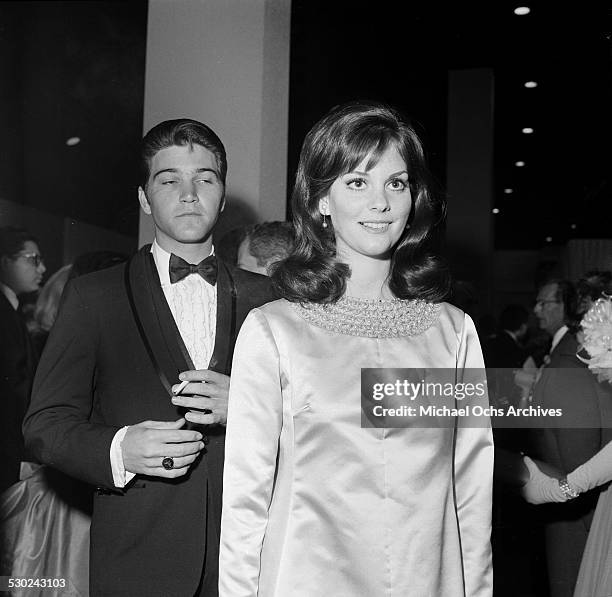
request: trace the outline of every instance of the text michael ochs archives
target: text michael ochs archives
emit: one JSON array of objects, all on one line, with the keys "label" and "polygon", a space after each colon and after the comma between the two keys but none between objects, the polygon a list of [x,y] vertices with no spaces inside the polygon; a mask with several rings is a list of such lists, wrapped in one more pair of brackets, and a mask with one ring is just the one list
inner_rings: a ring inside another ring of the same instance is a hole
[{"label": "text michael ochs archives", "polygon": [[529,392],[517,382],[516,371],[511,369],[493,369],[365,368],[361,371],[361,408],[362,428],[432,428],[460,426],[465,427],[481,427],[490,425],[509,428],[580,428],[580,423],[564,417],[562,408],[545,408],[532,402]]}]

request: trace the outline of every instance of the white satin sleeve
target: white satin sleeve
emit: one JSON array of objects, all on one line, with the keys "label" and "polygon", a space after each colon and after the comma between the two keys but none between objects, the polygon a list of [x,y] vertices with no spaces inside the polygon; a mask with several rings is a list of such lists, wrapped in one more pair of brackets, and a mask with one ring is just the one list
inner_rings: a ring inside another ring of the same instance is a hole
[{"label": "white satin sleeve", "polygon": [[[492,558],[490,538],[491,532],[492,490],[494,456],[492,432],[489,421],[479,417],[479,426],[475,426],[474,419],[460,418],[458,422],[455,452],[454,471],[455,493],[463,563],[466,597],[490,597],[493,591],[492,578]],[[466,313],[461,334],[457,366],[460,379],[464,368],[479,369],[484,373],[484,360],[475,327],[470,317]],[[484,406],[489,406],[486,394],[478,403]]]},{"label": "white satin sleeve", "polygon": [[279,369],[279,353],[267,320],[261,312],[254,310],[247,317],[240,330],[235,349],[230,384],[225,454],[219,573],[219,597],[256,597],[258,593],[261,551],[268,520],[268,511],[272,495],[282,417],[281,379]]}]

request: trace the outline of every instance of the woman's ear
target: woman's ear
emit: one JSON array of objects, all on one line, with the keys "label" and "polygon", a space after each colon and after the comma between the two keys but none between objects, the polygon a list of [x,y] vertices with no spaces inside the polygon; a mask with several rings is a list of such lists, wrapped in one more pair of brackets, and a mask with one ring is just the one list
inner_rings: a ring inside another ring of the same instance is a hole
[{"label": "woman's ear", "polygon": [[319,212],[323,215],[328,216],[330,215],[329,208],[329,201],[328,196],[323,196],[319,201]]}]

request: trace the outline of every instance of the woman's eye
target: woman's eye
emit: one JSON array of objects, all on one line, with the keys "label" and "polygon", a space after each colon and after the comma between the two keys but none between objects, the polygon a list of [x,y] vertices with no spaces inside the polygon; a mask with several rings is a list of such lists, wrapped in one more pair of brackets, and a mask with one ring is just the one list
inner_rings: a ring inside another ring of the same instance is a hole
[{"label": "woman's eye", "polygon": [[408,185],[407,184],[406,182],[400,179],[392,179],[389,184],[392,189],[401,191],[406,189]]},{"label": "woman's eye", "polygon": [[350,188],[357,189],[362,189],[365,187],[366,183],[364,179],[362,178],[357,178],[348,181],[347,184]]}]

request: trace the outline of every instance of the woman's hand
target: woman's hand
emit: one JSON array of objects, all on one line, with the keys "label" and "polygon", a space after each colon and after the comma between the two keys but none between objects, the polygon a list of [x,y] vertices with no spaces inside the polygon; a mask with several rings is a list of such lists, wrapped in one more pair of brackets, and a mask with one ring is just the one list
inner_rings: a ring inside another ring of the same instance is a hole
[{"label": "woman's hand", "polygon": [[562,492],[557,479],[544,474],[538,467],[533,460],[526,456],[524,458],[525,464],[530,473],[530,477],[527,483],[523,487],[521,491],[522,496],[531,504],[539,504],[555,502],[563,502],[567,501],[567,497]]}]

